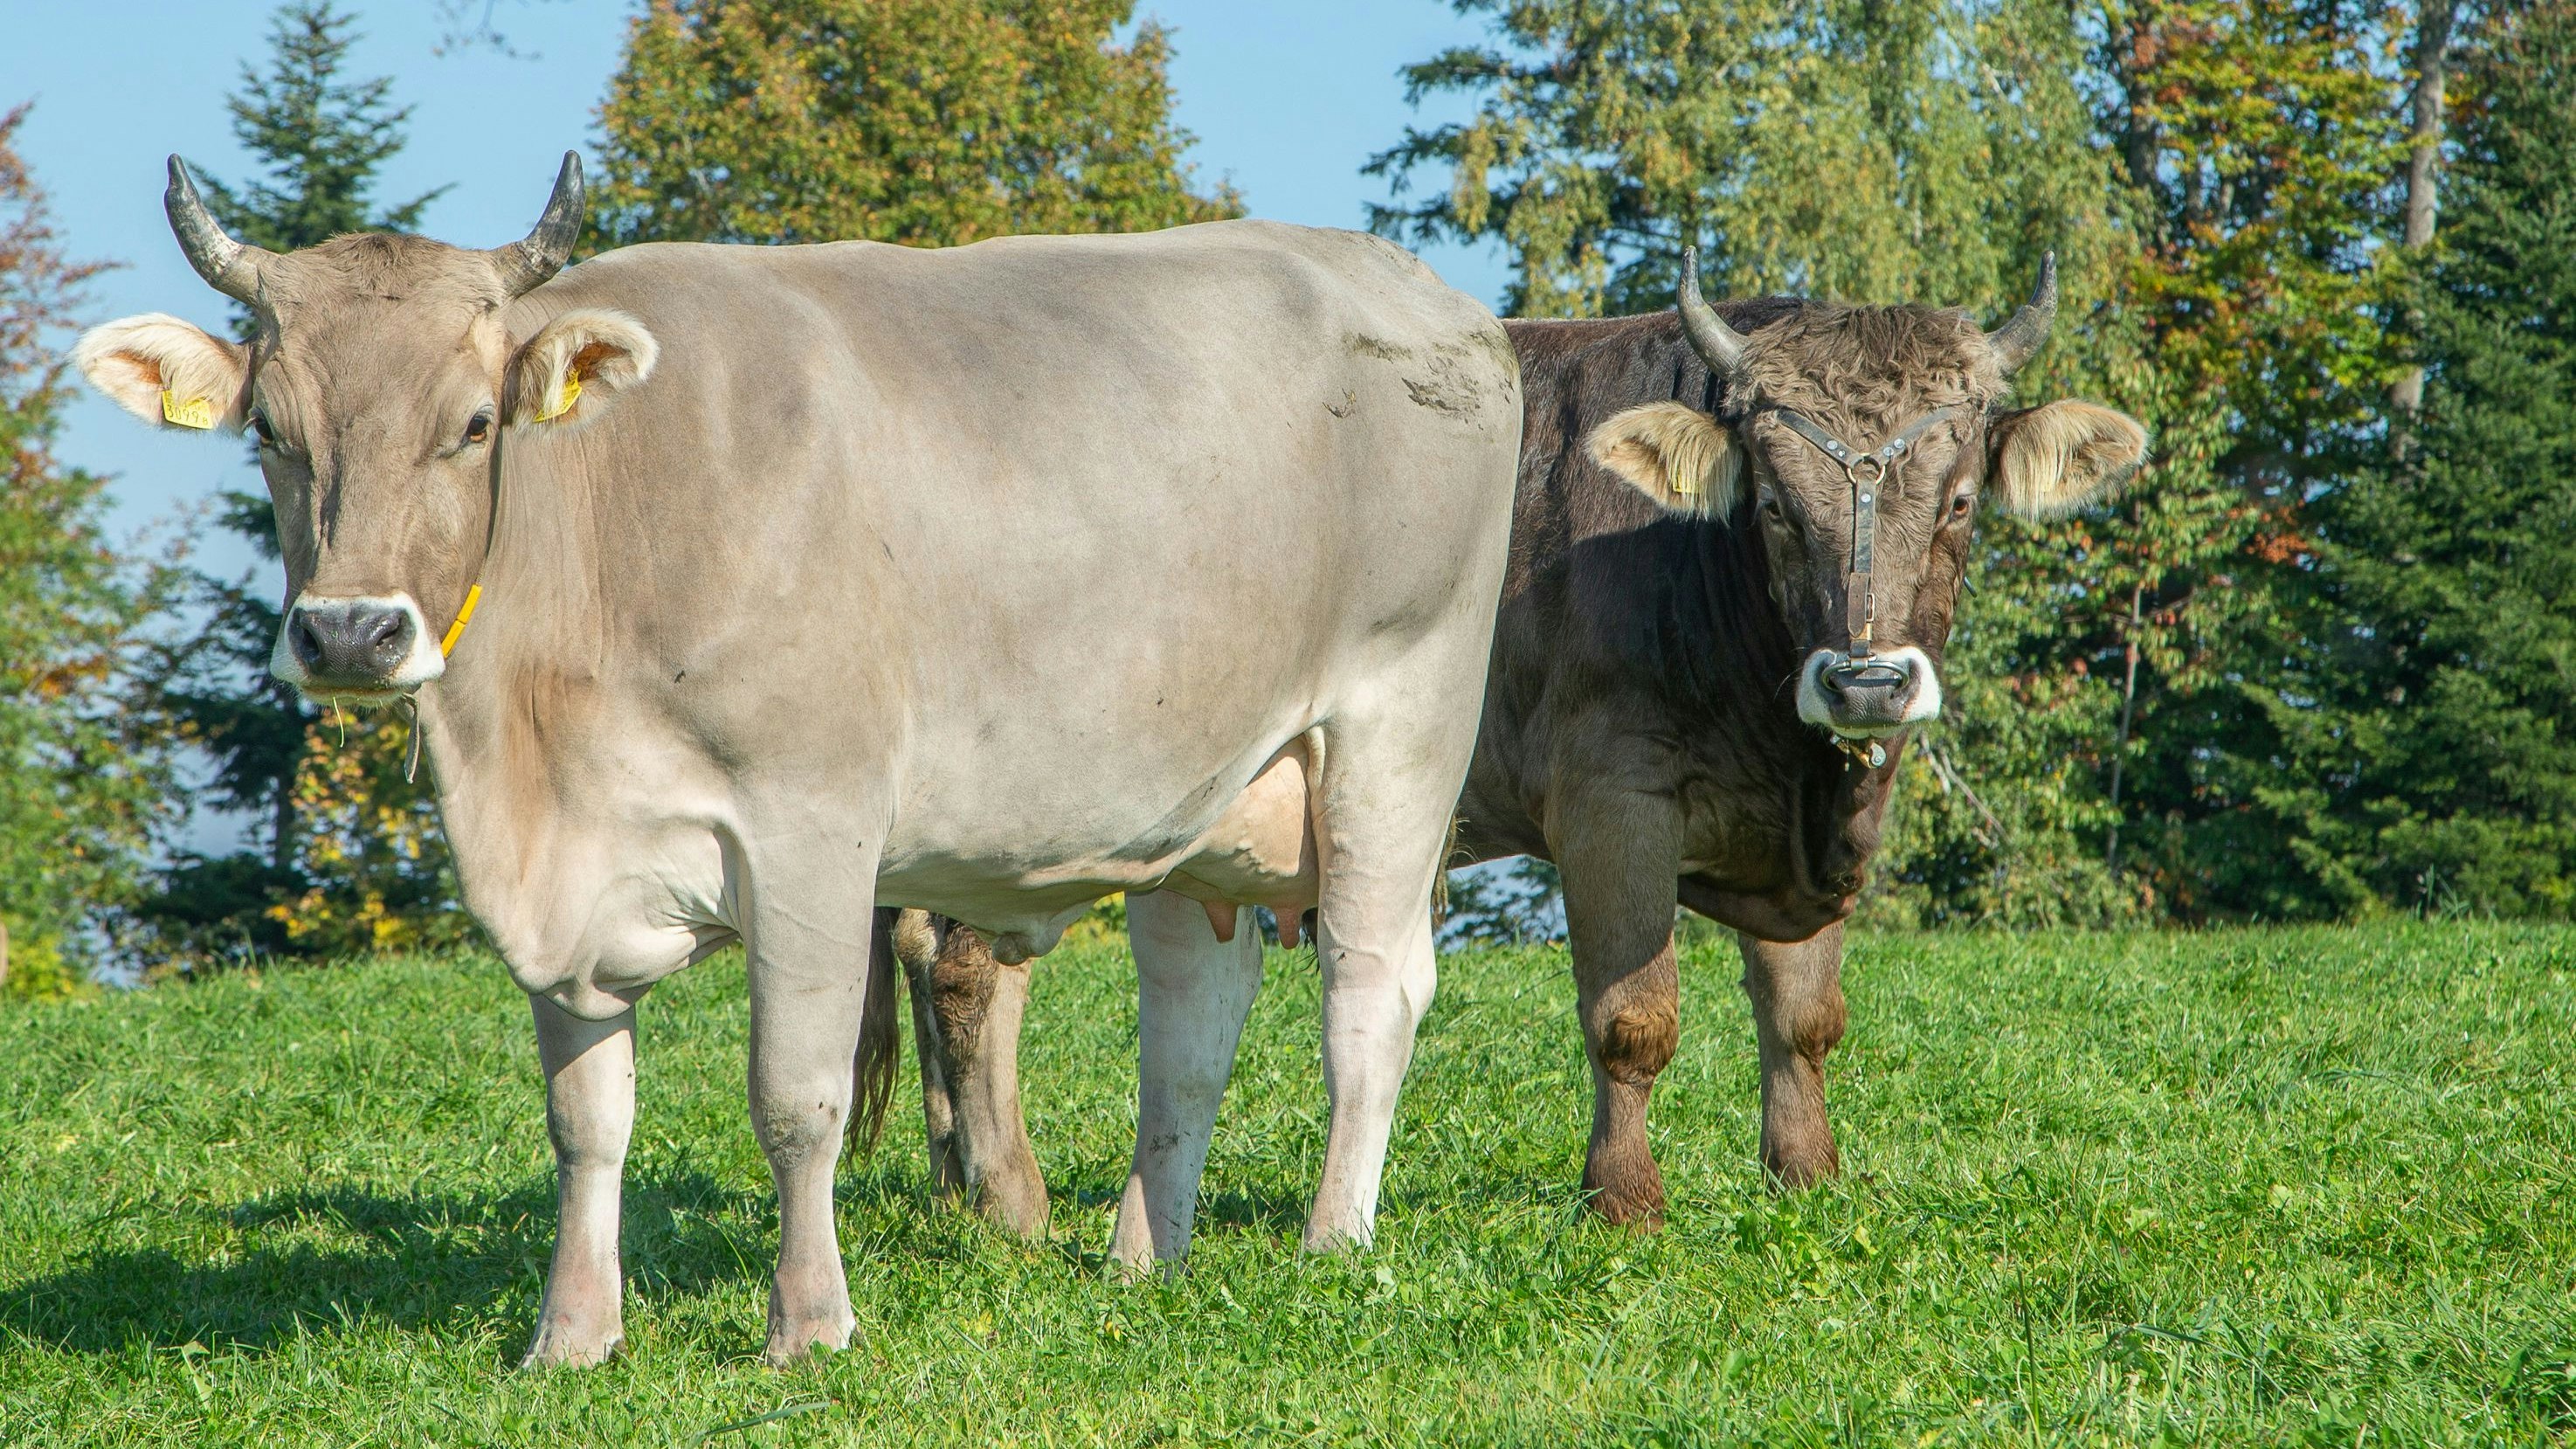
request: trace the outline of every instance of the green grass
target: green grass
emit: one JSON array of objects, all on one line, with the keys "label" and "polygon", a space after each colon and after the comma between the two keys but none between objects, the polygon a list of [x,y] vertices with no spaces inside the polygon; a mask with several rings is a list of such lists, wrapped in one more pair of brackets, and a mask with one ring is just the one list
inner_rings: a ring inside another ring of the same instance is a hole
[{"label": "green grass", "polygon": [[791,1372],[758,1366],[774,1205],[743,1109],[743,980],[729,958],[697,967],[647,1003],[627,1220],[629,1355],[594,1373],[520,1374],[554,1210],[526,1007],[488,958],[398,960],[230,979],[0,1017],[0,1441],[34,1444],[355,1444],[1336,1443],[2567,1443],[2576,1438],[2576,1194],[2571,1194],[2576,932],[2469,926],[2188,935],[1867,937],[1853,952],[1851,1033],[1832,1068],[1847,1179],[1793,1200],[1766,1193],[1756,1163],[1753,1052],[1731,951],[1698,950],[1687,967],[1683,1049],[1658,1092],[1656,1140],[1675,1203],[1670,1229],[1642,1239],[1577,1216],[1576,1182],[1589,1095],[1560,955],[1541,951],[1451,957],[1407,1087],[1374,1252],[1302,1261],[1294,1245],[1323,1144],[1311,961],[1274,954],[1210,1165],[1193,1274],[1179,1283],[1116,1284],[1101,1263],[1132,1124],[1133,972],[1114,952],[1044,962],[1026,1048],[1034,1135],[1056,1192],[1056,1241],[1024,1248],[923,1197],[919,1119],[907,1110],[874,1158],[844,1166],[840,1217],[862,1337],[852,1352]]}]

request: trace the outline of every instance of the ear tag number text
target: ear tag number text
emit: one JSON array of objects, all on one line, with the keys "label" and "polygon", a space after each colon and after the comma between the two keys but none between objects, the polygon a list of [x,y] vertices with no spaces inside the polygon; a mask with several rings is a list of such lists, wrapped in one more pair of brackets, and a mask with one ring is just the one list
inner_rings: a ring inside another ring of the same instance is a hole
[{"label": "ear tag number text", "polygon": [[174,426],[201,430],[212,429],[215,425],[214,415],[210,400],[203,397],[190,398],[182,401],[166,388],[161,394],[162,413],[165,421]]}]

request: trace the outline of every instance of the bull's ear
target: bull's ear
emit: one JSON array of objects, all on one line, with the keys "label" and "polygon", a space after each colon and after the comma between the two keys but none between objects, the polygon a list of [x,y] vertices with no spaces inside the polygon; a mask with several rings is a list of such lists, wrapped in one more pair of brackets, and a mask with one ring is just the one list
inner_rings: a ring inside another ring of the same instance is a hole
[{"label": "bull's ear", "polygon": [[2087,402],[2064,400],[2004,415],[1996,424],[1991,443],[1997,500],[2008,510],[2027,519],[2060,518],[2107,496],[2128,480],[2146,460],[2148,436],[2144,426],[2124,413]]},{"label": "bull's ear", "polygon": [[639,320],[623,312],[604,309],[577,309],[559,315],[543,327],[514,357],[508,381],[508,415],[512,424],[574,425],[594,419],[615,403],[618,393],[648,379],[658,359],[658,343]]},{"label": "bull's ear", "polygon": [[75,345],[74,362],[93,386],[133,415],[158,426],[190,430],[239,429],[243,423],[249,371],[248,350],[241,344],[220,340],[191,324],[167,314],[143,314],[102,325],[86,332]]},{"label": "bull's ear", "polygon": [[1589,457],[1647,494],[1667,510],[1724,519],[1731,514],[1740,492],[1743,461],[1729,431],[1711,416],[1677,402],[1650,403],[1617,413],[1594,429],[1585,442]]}]

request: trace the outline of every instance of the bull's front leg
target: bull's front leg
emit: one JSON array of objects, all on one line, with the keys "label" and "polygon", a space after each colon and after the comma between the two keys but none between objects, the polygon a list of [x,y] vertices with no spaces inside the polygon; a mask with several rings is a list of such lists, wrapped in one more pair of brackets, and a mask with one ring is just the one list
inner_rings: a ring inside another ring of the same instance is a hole
[{"label": "bull's front leg", "polygon": [[983,939],[970,929],[920,911],[905,911],[898,926],[897,947],[912,993],[916,1042],[921,1060],[934,1189],[953,1201],[967,1202],[988,1221],[1024,1239],[1044,1237],[1050,1223],[1046,1186],[1026,1133],[1017,1072],[1017,1051],[1031,983],[1030,966],[997,963]]},{"label": "bull's front leg", "polygon": [[[826,896],[785,902],[771,896],[746,935],[750,1017],[749,1103],[755,1132],[770,1163],[778,1194],[781,1242],[768,1317],[767,1358],[774,1364],[786,1364],[814,1351],[846,1348],[856,1326],[834,1224],[833,1174],[854,1101],[854,1073],[869,985],[867,933],[873,912],[865,900],[844,905]],[[872,881],[873,861],[853,876]],[[847,923],[847,936],[828,931],[832,923]]]},{"label": "bull's front leg", "polygon": [[578,1018],[543,996],[531,996],[540,1053],[547,1084],[549,1132],[557,1159],[559,1206],[558,1233],[533,1341],[522,1363],[527,1367],[592,1365],[606,1361],[622,1344],[620,1232],[622,1173],[634,1116],[634,1011],[601,1022]]},{"label": "bull's front leg", "polygon": [[1845,1033],[1846,1009],[1840,980],[1844,929],[1838,921],[1803,943],[1781,944],[1738,936],[1745,965],[1743,986],[1751,1002],[1759,1046],[1762,1105],[1761,1152],[1766,1167],[1780,1185],[1794,1190],[1839,1173],[1839,1157],[1826,1109],[1823,1063]]},{"label": "bull's front leg", "polygon": [[1651,1229],[1662,1224],[1667,1199],[1647,1134],[1647,1110],[1654,1083],[1675,1052],[1678,1034],[1678,974],[1672,941],[1681,819],[1669,800],[1624,790],[1583,799],[1551,814],[1551,847],[1562,875],[1571,956],[1585,1045],[1594,1080],[1595,1101],[1583,1180],[1592,1207],[1611,1222]]}]

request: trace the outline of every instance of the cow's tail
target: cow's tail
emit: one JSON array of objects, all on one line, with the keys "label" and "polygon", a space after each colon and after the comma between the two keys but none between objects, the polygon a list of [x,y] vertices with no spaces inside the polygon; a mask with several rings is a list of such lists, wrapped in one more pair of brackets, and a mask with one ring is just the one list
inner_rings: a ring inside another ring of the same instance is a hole
[{"label": "cow's tail", "polygon": [[894,909],[877,909],[872,923],[861,1032],[853,1067],[853,1096],[848,1128],[849,1141],[863,1153],[872,1151],[882,1134],[900,1063],[900,1036],[897,1029],[895,956],[893,938],[897,913]]}]

